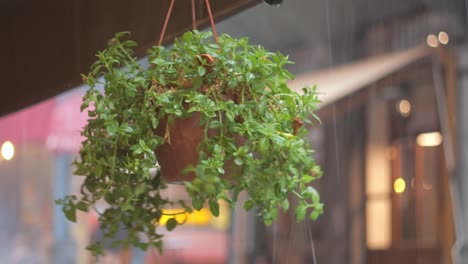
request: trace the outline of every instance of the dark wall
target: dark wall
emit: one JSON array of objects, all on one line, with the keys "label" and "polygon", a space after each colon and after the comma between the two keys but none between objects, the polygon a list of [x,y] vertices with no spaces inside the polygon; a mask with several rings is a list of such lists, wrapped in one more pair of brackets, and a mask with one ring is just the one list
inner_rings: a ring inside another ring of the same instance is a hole
[{"label": "dark wall", "polygon": [[362,253],[365,249],[364,209],[365,157],[366,123],[364,105],[347,111],[331,120],[327,121],[323,124],[324,133],[323,158],[323,169],[324,175],[320,182],[320,191],[325,207],[325,213],[314,226],[316,242],[318,249],[318,263],[340,264],[345,263],[358,263],[363,258]]}]

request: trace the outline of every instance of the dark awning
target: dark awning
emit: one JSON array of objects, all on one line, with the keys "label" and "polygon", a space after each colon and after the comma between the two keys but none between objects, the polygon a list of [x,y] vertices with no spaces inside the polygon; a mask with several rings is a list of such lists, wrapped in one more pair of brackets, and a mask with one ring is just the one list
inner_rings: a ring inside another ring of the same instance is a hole
[{"label": "dark awning", "polygon": [[[97,51],[104,48],[108,39],[120,31],[131,31],[132,39],[139,43],[136,55],[140,55],[158,39],[170,0],[69,0],[46,0],[42,1],[26,0],[0,0],[0,32],[1,36],[0,47],[1,56],[0,71],[0,116],[20,109],[58,94],[81,83],[80,73],[87,73]],[[167,29],[165,43],[170,42],[174,36],[191,29],[191,1],[179,0],[175,2],[172,15]],[[258,3],[258,0],[216,0],[210,2],[216,22]],[[206,27],[209,23],[205,6],[203,0],[196,0],[197,5],[196,10],[200,27]]]}]

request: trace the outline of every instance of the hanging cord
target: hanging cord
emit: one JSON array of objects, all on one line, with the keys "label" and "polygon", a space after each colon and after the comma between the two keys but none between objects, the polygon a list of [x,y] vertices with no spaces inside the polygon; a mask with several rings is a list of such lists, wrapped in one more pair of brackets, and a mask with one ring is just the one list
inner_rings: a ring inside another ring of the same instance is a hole
[{"label": "hanging cord", "polygon": [[192,30],[196,30],[197,28],[196,15],[195,4],[195,0],[193,0],[191,1],[192,19]]},{"label": "hanging cord", "polygon": [[[163,26],[158,43],[158,46],[162,46],[161,45],[163,41],[168,23],[172,12],[175,1],[176,0],[171,0],[171,1]],[[209,0],[205,0],[205,2],[207,9],[212,29],[214,37],[216,43],[218,43],[218,36],[216,30],[214,21]],[[195,0],[191,0],[192,6],[192,27],[194,31],[197,27],[196,17],[195,6]]]},{"label": "hanging cord", "polygon": [[207,8],[211,25],[213,33],[215,40],[215,41],[218,45],[218,36],[216,30],[214,21],[209,0],[205,0],[205,1]]},{"label": "hanging cord", "polygon": [[158,46],[161,46],[163,40],[165,35],[165,33],[169,19],[171,15],[175,0],[171,0],[171,1],[166,17],[163,27],[161,32],[160,37],[158,44]]}]

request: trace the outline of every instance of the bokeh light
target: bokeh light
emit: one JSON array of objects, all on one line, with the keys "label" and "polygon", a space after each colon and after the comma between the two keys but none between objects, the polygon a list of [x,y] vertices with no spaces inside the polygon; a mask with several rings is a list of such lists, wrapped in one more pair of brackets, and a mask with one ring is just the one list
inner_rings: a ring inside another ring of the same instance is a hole
[{"label": "bokeh light", "polygon": [[445,32],[440,32],[438,36],[438,40],[441,44],[446,45],[449,43],[449,35]]},{"label": "bokeh light", "polygon": [[435,34],[430,34],[429,36],[428,34],[426,41],[428,46],[435,48],[436,47],[440,44],[439,43],[437,36],[433,35]]},{"label": "bokeh light", "polygon": [[9,141],[7,141],[3,143],[1,149],[1,155],[3,159],[7,160],[11,160],[14,156],[15,151],[13,143]]},{"label": "bokeh light", "polygon": [[416,139],[417,144],[422,147],[432,147],[439,146],[442,142],[443,138],[441,133],[439,132],[431,132],[427,133],[423,133],[418,135]]},{"label": "bokeh light", "polygon": [[394,185],[394,191],[398,194],[400,194],[404,192],[406,188],[406,183],[403,178],[399,178],[395,180]]},{"label": "bokeh light", "polygon": [[397,110],[402,116],[406,117],[410,115],[412,109],[411,104],[408,100],[404,99],[402,100],[400,100],[397,104]]}]

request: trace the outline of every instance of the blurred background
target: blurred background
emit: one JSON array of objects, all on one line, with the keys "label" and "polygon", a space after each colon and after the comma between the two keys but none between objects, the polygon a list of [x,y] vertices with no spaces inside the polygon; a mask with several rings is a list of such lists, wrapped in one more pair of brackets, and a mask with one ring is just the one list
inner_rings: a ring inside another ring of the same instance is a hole
[{"label": "blurred background", "polygon": [[[239,208],[222,207],[220,218],[214,218],[205,209],[192,215],[187,225],[176,229],[165,241],[165,254],[161,257],[154,249],[144,252],[134,249],[123,251],[108,248],[106,257],[95,259],[84,249],[89,242],[100,235],[96,216],[93,212],[79,214],[77,225],[67,221],[53,200],[71,193],[78,193],[82,178],[73,176],[72,160],[77,156],[82,139],[79,133],[88,117],[78,109],[86,87],[80,84],[80,73],[86,73],[96,53],[116,31],[129,30],[140,45],[138,56],[157,39],[170,1],[60,1],[0,0],[0,49],[2,53],[0,95],[0,263],[271,263],[384,264],[388,263],[455,264],[468,263],[468,62],[467,21],[468,3],[464,0],[275,0],[273,6],[254,0],[211,1],[217,23],[217,31],[237,37],[249,37],[251,42],[288,55],[295,64],[288,69],[298,77],[290,83],[293,90],[305,85],[317,85],[322,102],[318,114],[322,122],[310,128],[310,139],[317,151],[315,156],[325,175],[316,184],[325,205],[325,213],[316,221],[295,222],[292,214],[281,214],[279,222],[266,228],[253,213],[247,213]],[[191,28],[190,1],[178,0],[175,5],[165,42],[170,43],[175,36]],[[204,1],[196,0],[199,28],[206,28],[208,21]],[[181,195],[175,185],[170,195]]]}]

